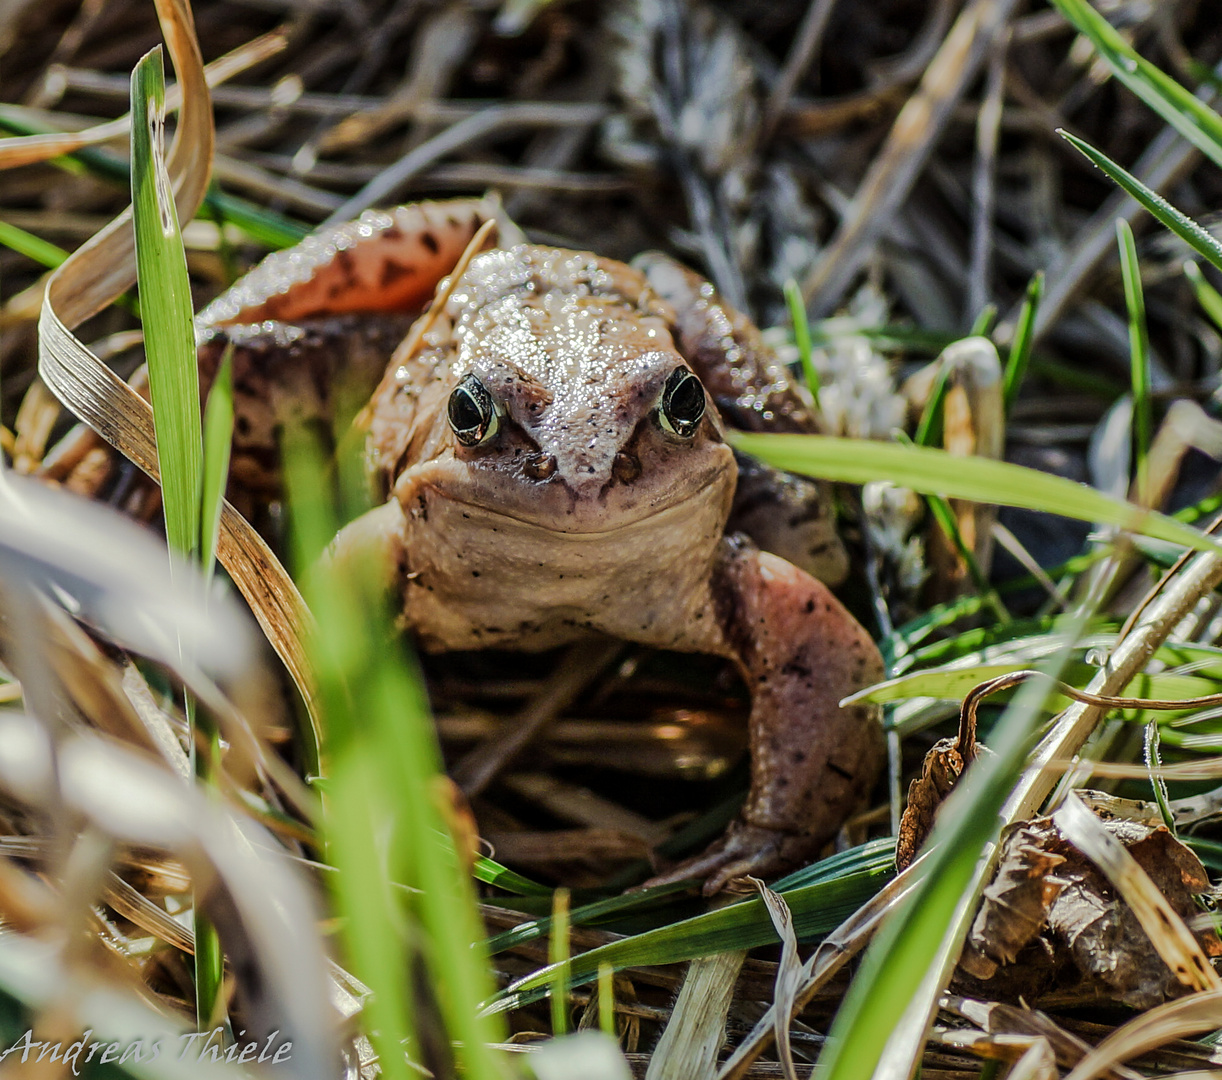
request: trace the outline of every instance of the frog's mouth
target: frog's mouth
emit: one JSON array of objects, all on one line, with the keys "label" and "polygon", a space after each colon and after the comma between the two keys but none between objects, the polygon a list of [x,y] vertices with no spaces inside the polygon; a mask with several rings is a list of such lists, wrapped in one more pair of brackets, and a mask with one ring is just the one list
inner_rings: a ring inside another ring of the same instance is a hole
[{"label": "frog's mouth", "polygon": [[639,477],[632,485],[607,482],[578,489],[558,477],[542,482],[527,482],[498,470],[471,469],[468,464],[451,458],[437,459],[404,476],[395,492],[407,512],[411,513],[413,502],[428,513],[449,503],[476,527],[483,527],[499,519],[558,536],[602,538],[631,529],[663,514],[690,506],[694,513],[711,505],[723,504],[727,516],[737,474],[729,450],[723,446],[680,473],[653,478]]}]

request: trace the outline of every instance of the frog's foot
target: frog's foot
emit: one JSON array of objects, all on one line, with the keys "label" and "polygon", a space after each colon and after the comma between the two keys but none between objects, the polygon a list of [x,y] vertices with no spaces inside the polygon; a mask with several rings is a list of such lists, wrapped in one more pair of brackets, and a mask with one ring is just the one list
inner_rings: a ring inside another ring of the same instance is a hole
[{"label": "frog's foot", "polygon": [[771,877],[796,869],[815,855],[809,838],[739,820],[731,824],[724,836],[699,855],[686,860],[670,870],[649,880],[642,888],[688,880],[704,882],[702,892],[707,896],[718,892],[735,879],[750,875],[758,877]]}]

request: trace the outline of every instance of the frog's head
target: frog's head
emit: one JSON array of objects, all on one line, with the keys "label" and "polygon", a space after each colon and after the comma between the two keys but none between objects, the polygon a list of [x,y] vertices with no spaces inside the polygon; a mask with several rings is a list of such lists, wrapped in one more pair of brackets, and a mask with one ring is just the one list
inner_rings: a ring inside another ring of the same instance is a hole
[{"label": "frog's head", "polygon": [[443,413],[450,447],[430,472],[431,482],[450,496],[534,524],[566,532],[605,531],[675,506],[699,494],[727,499],[735,477],[732,455],[723,439],[720,420],[700,381],[673,343],[668,309],[651,294],[643,278],[629,267],[581,253],[522,247],[477,257],[452,294],[446,307],[453,345],[453,386]]}]

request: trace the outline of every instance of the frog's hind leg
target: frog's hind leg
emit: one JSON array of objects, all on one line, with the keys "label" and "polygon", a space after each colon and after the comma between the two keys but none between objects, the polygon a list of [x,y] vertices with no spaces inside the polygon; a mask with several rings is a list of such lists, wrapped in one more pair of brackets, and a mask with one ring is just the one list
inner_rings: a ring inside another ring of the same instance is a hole
[{"label": "frog's hind leg", "polygon": [[753,699],[750,721],[751,789],[740,817],[709,850],[655,880],[705,879],[706,895],[745,874],[770,875],[792,869],[811,860],[869,795],[886,759],[878,705],[857,704],[841,708],[841,699],[883,678],[882,659],[867,632],[821,583],[789,563],[756,549],[741,536],[725,539],[712,581],[722,632],[741,667]]},{"label": "frog's hind leg", "polygon": [[355,221],[325,227],[286,251],[275,252],[202,311],[196,321],[200,329],[272,321],[296,323],[311,316],[374,312],[416,313],[426,305],[441,280],[450,272],[479,228],[490,219],[497,220],[502,232],[513,230],[495,198],[413,203],[390,211],[368,211]]}]

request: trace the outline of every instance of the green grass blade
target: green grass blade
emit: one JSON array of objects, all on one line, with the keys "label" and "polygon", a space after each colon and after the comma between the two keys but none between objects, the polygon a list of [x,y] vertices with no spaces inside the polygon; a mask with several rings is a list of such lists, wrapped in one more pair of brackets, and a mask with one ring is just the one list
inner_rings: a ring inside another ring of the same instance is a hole
[{"label": "green grass blade", "polygon": [[[249,201],[222,191],[214,185],[205,196],[203,205],[222,219],[238,227],[254,240],[273,248],[288,248],[298,243],[312,231],[309,226],[264,209]],[[51,163],[77,175],[91,174],[126,186],[130,184],[130,172],[127,161],[115,153],[102,148],[88,146],[64,158],[54,159]],[[54,134],[57,129],[45,124],[33,122],[19,106],[0,105],[0,129],[14,135]]]},{"label": "green grass blade", "polygon": [[1149,777],[1155,799],[1165,826],[1174,836],[1176,832],[1175,816],[1170,805],[1170,798],[1167,784],[1161,773],[1160,730],[1157,720],[1151,719],[1146,725],[1144,745],[1145,762],[1149,771]]},{"label": "green grass blade", "polygon": [[1148,506],[1150,499],[1148,469],[1148,460],[1152,427],[1150,351],[1140,267],[1132,231],[1126,220],[1117,219],[1116,228],[1128,320],[1131,363],[1131,384],[1134,404],[1133,429],[1137,487],[1140,503]]},{"label": "green grass blade", "polygon": [[1034,340],[1034,327],[1039,304],[1043,294],[1045,279],[1045,272],[1041,269],[1033,275],[1027,286],[1022,307],[1019,315],[1004,374],[1004,407],[1006,415],[1010,413],[1016,400],[1028,366]]},{"label": "green grass blade", "polygon": [[943,360],[938,369],[934,383],[912,440],[917,446],[926,447],[932,446],[942,441],[944,404],[949,387],[950,365]]},{"label": "green grass blade", "polygon": [[486,856],[478,856],[473,867],[473,877],[480,882],[498,887],[508,892],[523,896],[543,897],[551,895],[552,889],[514,872]]},{"label": "green grass blade", "polygon": [[[927,844],[914,889],[878,928],[837,1015],[818,1063],[821,1080],[866,1080],[874,1073],[889,1038],[938,957],[962,901],[982,887],[987,865],[980,857],[988,844],[996,841],[1000,830],[1000,809],[1026,759],[1047,690],[1031,682],[1024,686],[993,733],[993,755],[978,758],[946,801]],[[1049,673],[1057,675],[1068,656],[1073,634]]]},{"label": "green grass blade", "polygon": [[[761,900],[752,899],[616,941],[573,957],[569,963],[569,985],[595,978],[602,963],[619,970],[627,966],[673,963],[734,949],[750,948],[779,940]],[[868,843],[815,865],[774,884],[774,888],[783,895],[793,914],[796,934],[804,941],[829,932],[879,890],[894,873],[893,840],[888,839]],[[542,992],[555,979],[555,969],[549,965],[514,984],[496,997],[495,1011],[513,1008]],[[811,883],[793,886],[792,881],[804,878]]]},{"label": "green grass blade", "polygon": [[798,348],[800,363],[807,386],[815,400],[816,409],[819,405],[820,383],[819,375],[813,364],[811,332],[804,303],[798,283],[790,278],[784,284],[784,295],[792,323],[795,342]]},{"label": "green grass blade", "polygon": [[[636,913],[647,908],[654,907],[665,898],[688,891],[686,883],[672,883],[608,897],[572,909],[569,913],[570,926],[586,925]],[[550,933],[552,920],[549,915],[522,924],[489,938],[487,942],[487,950],[492,955],[540,938]]]},{"label": "green grass blade", "polygon": [[1061,129],[1059,134],[1104,172],[1128,194],[1141,204],[1158,220],[1216,267],[1222,271],[1222,244],[1210,233],[1131,174],[1084,141]]},{"label": "green grass blade", "polygon": [[53,269],[59,266],[68,256],[68,252],[54,244],[4,221],[0,221],[0,244],[28,258],[46,268]]},{"label": "green grass blade", "polygon": [[883,479],[928,494],[1043,511],[1090,522],[1100,522],[1198,550],[1222,551],[1220,542],[1172,518],[1111,497],[1080,483],[1008,463],[975,457],[957,457],[937,449],[825,436],[731,433],[731,443],[745,452],[787,471],[853,484]]},{"label": "green grass blade", "polygon": [[974,586],[1001,623],[1010,622],[1011,617],[1000,597],[990,585],[974,553],[964,540],[952,507],[942,496],[929,494],[926,498],[932,515],[965,564]]},{"label": "green grass blade", "polygon": [[599,1028],[606,1035],[612,1038],[617,1038],[614,1010],[614,999],[613,970],[610,965],[604,963],[599,966],[597,978],[598,982],[598,994]]},{"label": "green grass blade", "polygon": [[1089,40],[1097,53],[1118,80],[1217,165],[1222,167],[1222,116],[1153,64],[1141,57],[1107,21],[1085,0],[1050,0],[1072,25]]},{"label": "green grass blade", "polygon": [[1222,296],[1207,280],[1197,263],[1191,260],[1184,263],[1184,272],[1192,287],[1198,303],[1217,328],[1222,329]]},{"label": "green grass blade", "polygon": [[985,336],[991,331],[998,314],[997,304],[989,302],[980,312],[976,318],[967,336]]},{"label": "green grass blade", "polygon": [[[362,575],[372,567],[354,565],[342,568],[317,567],[309,573],[306,592],[319,626],[310,644],[328,736],[325,758],[328,788],[327,855],[340,872],[334,875],[337,903],[344,916],[346,953],[357,977],[368,983],[378,999],[375,1042],[389,1075],[409,1076],[399,1042],[411,1036],[416,988],[423,985],[435,997],[460,1073],[475,1080],[502,1076],[502,1063],[490,1045],[500,1041],[500,1025],[476,1011],[493,987],[482,949],[483,936],[470,880],[462,869],[445,816],[446,791],[435,730],[420,676],[396,632],[379,583]],[[335,517],[326,486],[317,481],[325,472],[317,449],[302,430],[289,430],[283,454],[292,520],[293,548],[299,568],[312,566],[333,532]],[[413,968],[426,976],[413,981]]]},{"label": "green grass blade", "polygon": [[233,343],[225,349],[217,375],[208,396],[203,421],[203,481],[201,505],[201,556],[206,573],[211,573],[219,534],[222,507],[228,478],[234,422],[234,410],[232,366]]},{"label": "green grass blade", "polygon": [[[167,539],[170,546],[196,560],[200,558],[203,473],[203,441],[191,295],[185,255],[174,199],[164,159],[164,75],[162,51],[159,45],[140,59],[131,76],[131,110],[136,121],[131,128],[131,185],[138,283]],[[224,971],[220,940],[214,927],[201,910],[198,899],[194,909],[196,1019],[202,1030],[226,1023],[224,998],[221,992]],[[219,735],[211,719],[198,713],[193,696],[185,695],[185,712],[192,734],[192,758],[195,775],[207,786],[219,749]]]},{"label": "green grass blade", "polygon": [[550,990],[550,1007],[553,1037],[562,1036],[568,1032],[568,1005],[569,999],[565,969],[570,958],[569,937],[569,893],[566,888],[556,889],[553,899],[552,925],[549,937],[548,956],[549,965],[555,973]]},{"label": "green grass blade", "polygon": [[162,153],[164,134],[164,75],[160,45],[142,58],[132,74],[132,116],[146,119],[132,126],[132,194],[138,274],[148,368],[162,486],[167,539],[176,550],[193,555],[198,552],[202,473],[202,438],[190,287],[180,228]]},{"label": "green grass blade", "polygon": [[[976,686],[987,681],[1015,671],[1031,669],[1031,662],[990,663],[920,671],[878,684],[852,699],[884,703],[920,697],[960,700]],[[1134,677],[1124,693],[1129,696],[1147,698],[1178,700],[1218,693],[1218,680],[1185,674],[1157,673],[1143,674]],[[1097,669],[1082,662],[1068,665],[1064,677],[1068,682],[1085,684]],[[1069,698],[1051,698],[1056,709],[1068,704]],[[1133,718],[1137,713],[1131,709],[1125,714]],[[997,700],[1006,700],[1000,693]]]}]

